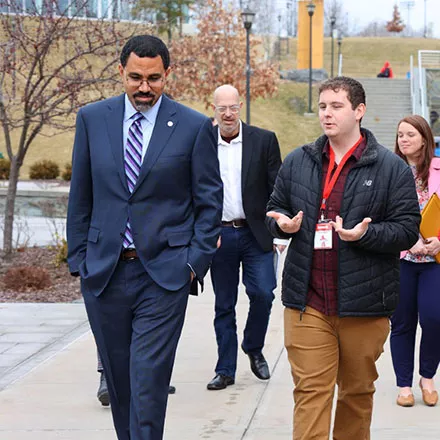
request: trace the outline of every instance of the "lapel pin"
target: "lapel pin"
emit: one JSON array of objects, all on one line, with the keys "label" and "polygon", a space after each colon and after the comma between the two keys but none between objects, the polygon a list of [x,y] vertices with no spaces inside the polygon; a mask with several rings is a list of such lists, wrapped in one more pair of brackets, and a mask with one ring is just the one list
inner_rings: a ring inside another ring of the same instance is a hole
[{"label": "lapel pin", "polygon": [[168,121],[167,124],[168,127],[172,127],[173,126],[173,122],[172,121]]}]

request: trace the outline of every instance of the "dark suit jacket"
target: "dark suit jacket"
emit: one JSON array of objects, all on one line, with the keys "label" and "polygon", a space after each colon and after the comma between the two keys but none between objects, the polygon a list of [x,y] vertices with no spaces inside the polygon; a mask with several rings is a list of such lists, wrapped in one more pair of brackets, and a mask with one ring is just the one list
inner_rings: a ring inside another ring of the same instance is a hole
[{"label": "dark suit jacket", "polygon": [[136,248],[145,269],[154,281],[162,287],[171,291],[179,290],[189,281],[190,273],[189,263],[195,272],[198,280],[202,281],[209,267],[220,231],[223,192],[218,163],[216,143],[212,133],[211,123],[208,118],[163,96],[157,119],[137,183],[131,195],[128,189],[124,168],[123,151],[124,94],[86,106],[78,112],[72,164],[72,176],[67,219],[68,261],[71,273],[79,272],[82,279],[82,288],[98,296],[106,286],[118,262],[122,247],[123,235],[129,214]]},{"label": "dark suit jacket", "polygon": [[265,225],[266,211],[266,207],[273,189],[276,177],[281,164],[281,158],[279,145],[275,133],[264,129],[242,123],[242,194],[243,206],[247,221],[252,232],[262,249],[267,252],[272,250],[273,246],[273,237]]}]

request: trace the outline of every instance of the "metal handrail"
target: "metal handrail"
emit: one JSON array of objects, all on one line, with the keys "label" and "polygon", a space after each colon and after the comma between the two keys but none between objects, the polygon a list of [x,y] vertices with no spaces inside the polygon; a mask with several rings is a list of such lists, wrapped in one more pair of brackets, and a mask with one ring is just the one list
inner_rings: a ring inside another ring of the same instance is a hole
[{"label": "metal handrail", "polygon": [[411,55],[410,58],[410,90],[412,109],[412,114],[415,114],[416,110],[415,98],[414,83],[414,64],[413,55]]},{"label": "metal handrail", "polygon": [[425,116],[426,111],[425,109],[426,91],[423,82],[424,77],[423,72],[424,74],[422,59],[422,51],[419,50],[418,55],[419,78],[419,85],[421,104],[421,112],[422,116],[426,119],[426,114]]},{"label": "metal handrail", "polygon": [[425,119],[429,120],[428,109],[426,99],[427,101],[426,69],[429,68],[436,69],[440,69],[440,50],[419,50],[418,53],[419,82],[419,86],[421,103],[421,114]]}]

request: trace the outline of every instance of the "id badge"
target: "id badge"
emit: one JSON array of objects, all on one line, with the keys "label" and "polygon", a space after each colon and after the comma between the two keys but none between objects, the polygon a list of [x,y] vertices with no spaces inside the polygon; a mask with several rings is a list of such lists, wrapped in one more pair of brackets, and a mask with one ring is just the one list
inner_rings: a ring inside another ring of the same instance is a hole
[{"label": "id badge", "polygon": [[323,221],[325,222],[320,222],[316,224],[315,234],[314,239],[314,250],[325,250],[332,249],[332,227],[329,222]]}]

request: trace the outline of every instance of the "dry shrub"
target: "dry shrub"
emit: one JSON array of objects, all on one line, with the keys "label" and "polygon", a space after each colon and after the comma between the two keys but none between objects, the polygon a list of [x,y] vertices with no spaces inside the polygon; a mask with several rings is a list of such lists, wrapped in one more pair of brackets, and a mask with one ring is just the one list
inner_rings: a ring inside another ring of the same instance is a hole
[{"label": "dry shrub", "polygon": [[52,284],[48,271],[42,267],[34,266],[21,266],[9,268],[3,279],[6,289],[17,291],[40,290],[50,287]]},{"label": "dry shrub", "polygon": [[62,264],[66,264],[67,262],[67,256],[68,250],[67,243],[66,239],[62,238],[61,240],[58,240],[56,246],[55,245],[56,253],[54,263],[57,268],[61,266]]},{"label": "dry shrub", "polygon": [[72,165],[68,163],[69,164],[66,164],[64,169],[62,173],[61,174],[62,179],[66,181],[71,181],[72,169]]},{"label": "dry shrub", "polygon": [[51,160],[42,160],[34,163],[30,168],[30,172],[29,174],[31,179],[35,179],[40,180],[38,179],[46,180],[55,179],[59,176],[60,172],[59,167],[57,163]]},{"label": "dry shrub", "polygon": [[0,180],[7,180],[9,179],[10,169],[10,162],[8,159],[0,158]]}]

